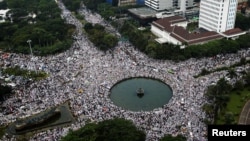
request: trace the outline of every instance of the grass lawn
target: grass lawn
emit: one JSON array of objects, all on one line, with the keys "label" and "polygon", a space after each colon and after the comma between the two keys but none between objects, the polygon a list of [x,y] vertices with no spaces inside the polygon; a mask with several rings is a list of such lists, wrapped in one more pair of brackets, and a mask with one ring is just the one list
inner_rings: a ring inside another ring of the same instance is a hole
[{"label": "grass lawn", "polygon": [[40,80],[44,79],[49,76],[46,72],[42,71],[37,71],[37,74],[35,71],[31,71],[24,69],[19,68],[21,67],[16,66],[15,67],[11,67],[9,68],[3,69],[3,73],[5,74],[17,76],[22,76],[26,78],[31,78],[35,80]]},{"label": "grass lawn", "polygon": [[234,114],[234,118],[236,123],[238,123],[239,118],[241,111],[245,104],[250,98],[250,87],[246,87],[248,88],[245,88],[241,91],[232,91],[230,94],[230,99],[225,110],[221,112],[223,113],[221,115],[220,113],[219,120],[216,122],[219,124],[224,124],[224,113],[231,112]]}]

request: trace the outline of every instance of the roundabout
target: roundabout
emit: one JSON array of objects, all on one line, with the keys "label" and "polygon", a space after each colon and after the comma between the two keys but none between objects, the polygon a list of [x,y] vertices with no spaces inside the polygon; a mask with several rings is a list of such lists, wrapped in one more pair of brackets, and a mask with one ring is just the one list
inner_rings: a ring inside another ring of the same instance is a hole
[{"label": "roundabout", "polygon": [[168,103],[171,98],[172,98],[173,94],[171,87],[165,83],[160,80],[152,78],[142,77],[134,77],[132,78],[124,79],[120,81],[113,86],[110,91],[110,97],[114,104],[127,110],[136,111],[150,111],[163,106],[164,105]]}]

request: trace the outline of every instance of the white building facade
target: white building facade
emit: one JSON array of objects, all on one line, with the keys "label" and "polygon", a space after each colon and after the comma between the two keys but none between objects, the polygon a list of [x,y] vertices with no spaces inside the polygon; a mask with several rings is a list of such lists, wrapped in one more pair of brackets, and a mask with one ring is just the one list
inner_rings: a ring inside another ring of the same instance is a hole
[{"label": "white building facade", "polygon": [[239,0],[201,0],[200,5],[199,25],[200,28],[203,28],[209,31],[224,32],[226,31],[234,28],[236,16],[238,1]]},{"label": "white building facade", "polygon": [[5,22],[6,15],[7,13],[10,9],[6,9],[4,10],[0,10],[0,23]]},{"label": "white building facade", "polygon": [[[161,25],[156,21],[154,21],[151,25],[151,32],[158,37],[160,37],[155,40],[160,43],[164,43],[168,42],[176,45],[180,45],[183,43],[181,42],[175,38],[171,36],[171,35],[174,30],[175,26],[177,26],[185,28],[187,27],[187,23],[188,23],[183,17],[177,16],[171,16],[175,18],[167,17],[168,18],[163,18],[157,21],[163,21],[163,25]],[[165,19],[170,19],[168,20]],[[166,20],[165,22],[164,20]]]},{"label": "white building facade", "polygon": [[136,4],[136,0],[119,0],[118,2],[118,6],[122,6],[131,5],[135,5]]},{"label": "white building facade", "polygon": [[[162,11],[168,9],[174,9],[172,8],[176,9],[180,8],[181,1],[184,1],[182,0],[145,0],[145,5],[153,9],[158,11]],[[186,1],[186,5],[187,9],[189,7],[193,7],[194,5],[194,0],[184,0]]]}]

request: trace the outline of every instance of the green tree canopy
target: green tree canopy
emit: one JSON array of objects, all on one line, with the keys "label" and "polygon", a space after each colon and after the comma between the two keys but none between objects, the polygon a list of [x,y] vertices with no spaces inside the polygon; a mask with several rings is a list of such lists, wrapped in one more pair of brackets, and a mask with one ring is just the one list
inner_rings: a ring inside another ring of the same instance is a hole
[{"label": "green tree canopy", "polygon": [[240,13],[237,13],[236,18],[235,27],[237,27],[243,30],[248,30],[250,27],[250,23],[249,25],[250,21],[250,17],[247,17]]},{"label": "green tree canopy", "polygon": [[96,47],[103,51],[106,51],[113,48],[117,45],[118,41],[118,38],[115,36],[105,31],[105,27],[99,24],[92,25],[91,23],[86,23],[84,27],[85,31],[88,33],[89,39],[93,42]]},{"label": "green tree canopy", "polygon": [[[6,0],[7,7],[11,9],[7,14],[7,15],[11,14],[11,19],[9,16],[4,23],[0,23],[0,32],[1,30],[0,39],[0,49],[4,51],[10,52],[23,53],[30,53],[28,47],[27,40],[32,40],[31,44],[33,51],[34,55],[43,55],[54,54],[63,51],[67,49],[71,46],[73,40],[72,40],[71,36],[74,32],[76,28],[72,25],[64,23],[66,22],[60,17],[61,11],[57,5],[54,0]],[[37,16],[30,16],[34,14]]]},{"label": "green tree canopy", "polygon": [[106,2],[106,0],[84,0],[83,2],[88,9],[95,11],[97,11],[98,6],[101,2],[102,3]]},{"label": "green tree canopy", "polygon": [[3,97],[6,95],[11,93],[12,92],[12,88],[9,86],[2,86],[0,83],[0,101],[3,101],[5,99]]},{"label": "green tree canopy", "polygon": [[7,9],[7,5],[6,1],[2,1],[1,3],[0,1],[0,9]]},{"label": "green tree canopy", "polygon": [[99,124],[93,123],[91,123],[87,124],[83,127],[75,131],[70,131],[66,136],[62,138],[62,141],[145,141],[146,137],[146,134],[142,131],[138,130],[136,126],[131,122],[133,121],[118,118],[114,118],[116,119],[107,120],[97,123]]},{"label": "green tree canopy", "polygon": [[76,11],[80,8],[82,0],[62,0],[62,1],[67,8],[68,9],[71,11]]}]

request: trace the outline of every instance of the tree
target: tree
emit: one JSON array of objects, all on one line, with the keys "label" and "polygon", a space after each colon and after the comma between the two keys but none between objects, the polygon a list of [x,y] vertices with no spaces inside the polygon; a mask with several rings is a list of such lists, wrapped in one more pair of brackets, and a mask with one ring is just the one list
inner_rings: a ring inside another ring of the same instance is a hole
[{"label": "tree", "polygon": [[246,7],[241,7],[241,12],[242,14],[246,14]]},{"label": "tree", "polygon": [[9,94],[12,92],[12,88],[8,86],[4,86],[0,85],[0,101],[3,101],[4,100],[4,96],[8,95]]},{"label": "tree", "polygon": [[238,76],[237,75],[237,74],[234,69],[229,69],[227,74],[231,79]]},{"label": "tree", "polygon": [[235,120],[234,118],[234,114],[231,112],[227,112],[224,116],[225,124],[234,124]]},{"label": "tree", "polygon": [[247,61],[245,57],[242,57],[240,60],[240,64],[244,66],[243,74],[244,73],[246,73],[246,67]]},{"label": "tree", "polygon": [[[63,51],[71,47],[72,35],[75,30],[75,26],[65,24],[64,20],[60,17],[61,11],[55,2],[56,1],[50,0],[5,0],[7,4],[7,7],[11,9],[7,14],[6,23],[0,23],[0,32],[1,30],[0,39],[0,49],[4,51],[9,51],[19,53],[29,53],[26,40],[31,39],[32,41],[32,46],[34,49],[34,55],[45,55],[57,53],[60,51]],[[36,14],[35,18],[29,16],[30,12]],[[28,24],[31,22],[36,22],[36,24]],[[7,16],[12,13],[11,18]]]},{"label": "tree", "polygon": [[91,10],[96,11],[97,11],[97,8],[99,4],[104,3],[107,1],[105,0],[84,0],[83,2],[86,7]]},{"label": "tree", "polygon": [[187,139],[187,138],[181,135],[177,135],[176,137],[171,136],[173,135],[167,134],[169,135],[165,135],[162,139],[161,137],[160,141],[186,141]]},{"label": "tree", "polygon": [[250,86],[250,72],[248,72],[244,77],[244,81],[245,81],[247,86]]},{"label": "tree", "polygon": [[157,46],[156,42],[149,42],[146,47],[145,51],[150,57],[155,58],[156,56],[156,52]]},{"label": "tree", "polygon": [[249,17],[245,17],[243,14],[239,13],[238,12],[236,16],[235,27],[237,27],[243,30],[248,30],[250,27],[249,23],[250,19]]},{"label": "tree", "polygon": [[138,129],[137,128],[132,122],[132,121],[119,118],[114,118],[116,119],[107,120],[97,123],[99,124],[93,123],[91,123],[87,124],[83,127],[75,131],[70,131],[66,136],[62,138],[62,141],[111,141],[145,141],[146,137],[146,133]]},{"label": "tree", "polygon": [[113,48],[117,45],[118,41],[118,38],[111,34],[105,31],[105,27],[99,24],[95,24],[94,26],[90,23],[86,23],[84,27],[85,30],[88,34],[90,41],[94,43],[93,44],[101,50],[104,51],[106,51]]},{"label": "tree", "polygon": [[205,111],[205,113],[206,113],[208,117],[213,117],[214,115],[214,105],[212,104],[204,104],[202,107],[203,111]]},{"label": "tree", "polygon": [[218,94],[228,94],[232,89],[232,87],[224,77],[220,79],[217,83],[217,88]]},{"label": "tree", "polygon": [[242,65],[246,65],[247,61],[245,57],[242,57],[240,60],[240,64]]},{"label": "tree", "polygon": [[236,39],[238,43],[239,43],[241,48],[248,48],[250,45],[250,39],[249,41],[250,35],[248,34],[246,34],[241,36],[237,39]]},{"label": "tree", "polygon": [[68,9],[71,11],[76,11],[80,8],[81,0],[62,0],[62,1],[67,8]]},{"label": "tree", "polygon": [[111,17],[115,16],[114,9],[113,11],[112,6],[107,3],[102,3],[98,5],[97,9],[98,11],[104,19],[109,19],[109,17]]},{"label": "tree", "polygon": [[92,23],[87,23],[84,25],[84,29],[87,33],[88,32],[93,29],[93,27]]},{"label": "tree", "polygon": [[107,50],[113,48],[117,45],[118,40],[117,37],[114,36],[110,34],[106,34],[105,36],[104,34],[103,41],[103,45],[104,45],[102,49],[103,50]]},{"label": "tree", "polygon": [[7,9],[7,2],[5,0],[1,2],[0,3],[0,9]]},{"label": "tree", "polygon": [[235,82],[234,87],[235,90],[240,90],[244,89],[244,84],[242,80],[239,80]]},{"label": "tree", "polygon": [[218,95],[217,97],[216,95],[215,108],[215,116],[217,119],[217,114],[221,113],[219,112],[226,108],[227,104],[227,103],[229,100],[229,96],[227,95]]},{"label": "tree", "polygon": [[119,0],[112,0],[112,6],[118,6]]},{"label": "tree", "polygon": [[200,75],[205,75],[209,74],[209,72],[206,68],[202,68]]},{"label": "tree", "polygon": [[227,102],[229,101],[229,97],[228,93],[232,90],[232,86],[224,79],[226,78],[221,78],[217,83],[217,84],[213,86],[209,86],[205,95],[207,96],[210,101],[214,104],[214,115],[215,121],[216,121],[221,110],[225,109],[226,105],[227,107]]}]

